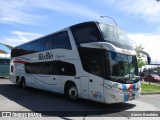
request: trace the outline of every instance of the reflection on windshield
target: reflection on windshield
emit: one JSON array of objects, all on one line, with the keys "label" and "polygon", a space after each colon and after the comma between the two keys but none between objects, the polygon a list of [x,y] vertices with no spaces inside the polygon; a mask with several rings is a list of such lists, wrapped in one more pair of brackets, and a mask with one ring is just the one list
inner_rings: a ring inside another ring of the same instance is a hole
[{"label": "reflection on windshield", "polygon": [[110,43],[111,43],[116,46],[122,48],[132,50],[134,49],[131,44],[130,40],[127,35],[124,31],[118,28],[111,25],[105,24],[100,23],[99,26],[101,31],[103,35],[104,40]]},{"label": "reflection on windshield", "polygon": [[109,52],[109,56],[110,68],[110,77],[115,80],[133,80],[133,81],[137,79],[138,72],[137,61],[136,56],[131,56],[117,53],[113,52]]}]

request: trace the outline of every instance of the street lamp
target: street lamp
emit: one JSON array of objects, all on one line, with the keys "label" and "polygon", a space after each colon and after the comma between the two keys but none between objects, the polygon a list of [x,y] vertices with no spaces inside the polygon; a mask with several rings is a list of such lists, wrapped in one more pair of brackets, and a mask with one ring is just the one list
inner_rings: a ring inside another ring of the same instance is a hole
[{"label": "street lamp", "polygon": [[113,20],[116,26],[117,26],[117,24],[115,20],[111,17],[107,16],[100,16],[100,18],[105,18],[105,17],[109,18]]}]

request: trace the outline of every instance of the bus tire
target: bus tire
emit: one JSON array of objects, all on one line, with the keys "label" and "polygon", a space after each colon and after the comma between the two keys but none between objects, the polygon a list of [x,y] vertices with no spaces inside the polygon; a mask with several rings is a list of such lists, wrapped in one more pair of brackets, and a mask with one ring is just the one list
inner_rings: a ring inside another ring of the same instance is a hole
[{"label": "bus tire", "polygon": [[21,86],[22,88],[26,88],[26,84],[25,79],[23,76],[21,79]]},{"label": "bus tire", "polygon": [[16,84],[19,86],[21,86],[21,81],[19,76],[17,76],[16,80]]},{"label": "bus tire", "polygon": [[66,86],[65,93],[66,97],[70,100],[75,101],[78,99],[78,90],[75,84],[69,84],[67,85]]}]

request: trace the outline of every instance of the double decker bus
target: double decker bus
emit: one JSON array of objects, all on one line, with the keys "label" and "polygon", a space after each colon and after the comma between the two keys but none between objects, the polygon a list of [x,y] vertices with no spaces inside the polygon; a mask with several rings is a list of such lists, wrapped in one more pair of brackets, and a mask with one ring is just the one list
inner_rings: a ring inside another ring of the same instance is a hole
[{"label": "double decker bus", "polygon": [[77,24],[56,32],[34,40],[23,44],[16,47],[12,49],[11,53],[10,76],[10,80],[14,83],[23,87],[32,87],[45,90],[59,93],[64,94],[69,98],[73,100],[80,98],[87,99],[104,103],[114,103],[123,102],[135,99],[139,97],[141,92],[140,81],[138,75],[138,66],[137,62],[136,53],[127,35],[124,31],[117,27],[112,25],[94,21]]}]

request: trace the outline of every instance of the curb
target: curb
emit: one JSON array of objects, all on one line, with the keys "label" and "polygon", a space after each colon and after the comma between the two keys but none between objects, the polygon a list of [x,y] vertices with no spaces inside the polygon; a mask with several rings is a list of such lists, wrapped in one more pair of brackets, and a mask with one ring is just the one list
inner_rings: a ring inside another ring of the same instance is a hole
[{"label": "curb", "polygon": [[160,91],[158,92],[151,92],[141,93],[141,95],[160,95]]}]

